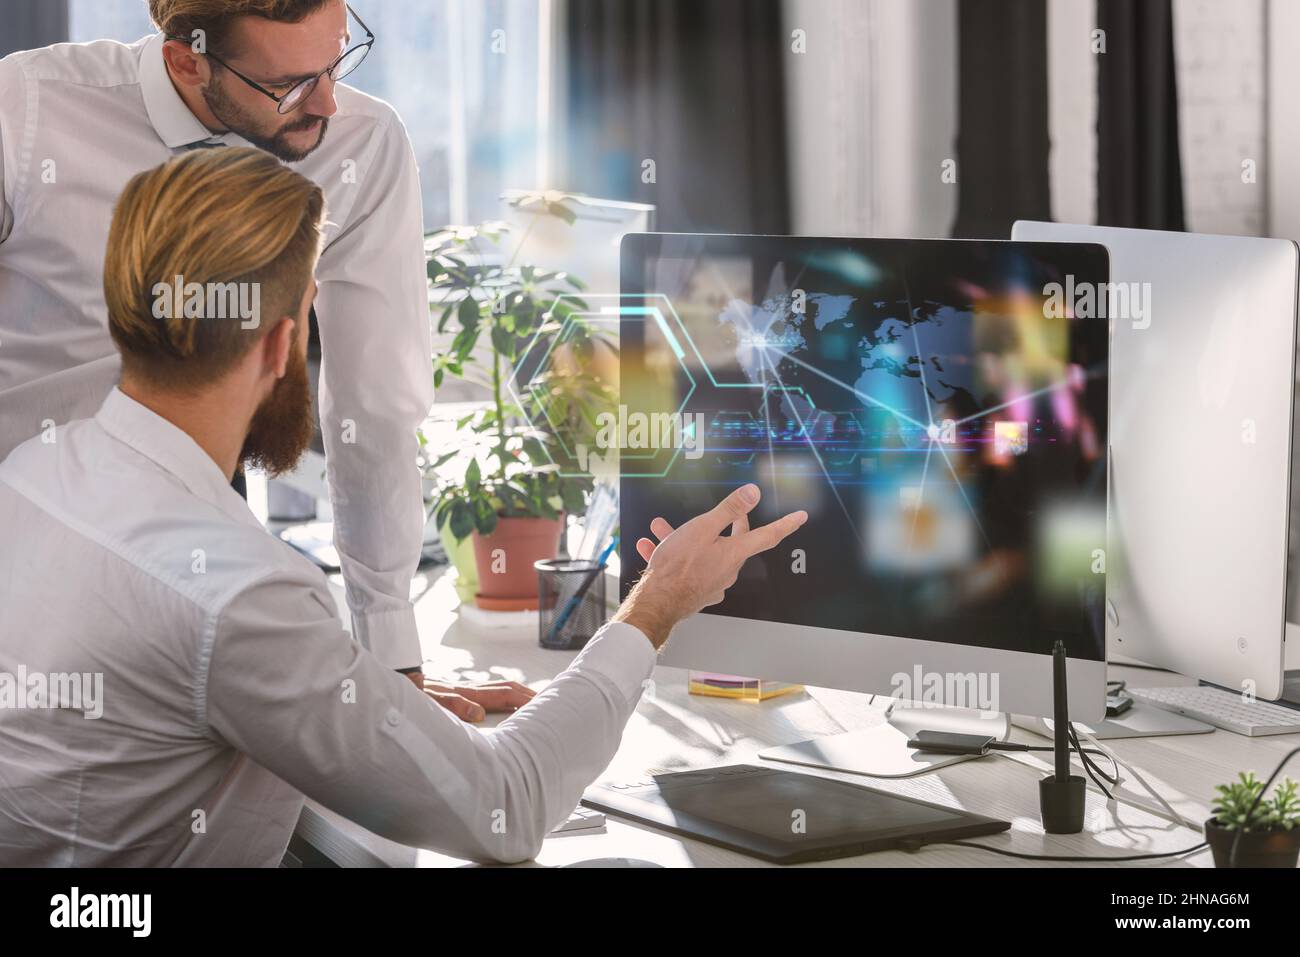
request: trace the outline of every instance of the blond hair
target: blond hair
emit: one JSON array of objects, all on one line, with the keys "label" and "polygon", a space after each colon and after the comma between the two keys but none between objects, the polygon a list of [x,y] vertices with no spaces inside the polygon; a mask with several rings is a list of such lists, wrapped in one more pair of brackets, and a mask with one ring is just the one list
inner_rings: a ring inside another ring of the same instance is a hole
[{"label": "blond hair", "polygon": [[209,48],[220,49],[234,21],[240,17],[249,16],[277,22],[297,23],[336,0],[149,0],[150,17],[156,27],[167,36],[191,40],[196,30],[201,30]]},{"label": "blond hair", "polygon": [[[104,271],[104,288],[110,333],[122,356],[123,372],[159,388],[184,389],[209,384],[228,372],[282,317],[296,317],[320,252],[324,198],[320,187],[258,148],[231,148],[191,151],[132,178],[119,198],[110,228]],[[183,283],[210,289],[235,286],[256,291],[259,316],[254,324],[241,315],[188,315],[170,289]]]}]

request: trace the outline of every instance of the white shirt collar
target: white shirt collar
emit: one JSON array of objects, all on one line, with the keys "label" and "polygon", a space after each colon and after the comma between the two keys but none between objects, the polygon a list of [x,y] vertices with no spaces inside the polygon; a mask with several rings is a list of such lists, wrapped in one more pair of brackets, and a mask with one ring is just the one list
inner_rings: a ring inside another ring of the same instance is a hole
[{"label": "white shirt collar", "polygon": [[192,494],[217,507],[236,521],[261,527],[258,522],[214,460],[187,433],[114,387],[94,419],[105,432],[154,462],[161,468],[178,479]]},{"label": "white shirt collar", "polygon": [[194,115],[177,92],[168,74],[162,51],[165,37],[160,33],[150,38],[142,47],[139,69],[140,85],[147,114],[158,135],[167,147],[176,149],[201,141],[219,138],[221,135],[208,130]]}]

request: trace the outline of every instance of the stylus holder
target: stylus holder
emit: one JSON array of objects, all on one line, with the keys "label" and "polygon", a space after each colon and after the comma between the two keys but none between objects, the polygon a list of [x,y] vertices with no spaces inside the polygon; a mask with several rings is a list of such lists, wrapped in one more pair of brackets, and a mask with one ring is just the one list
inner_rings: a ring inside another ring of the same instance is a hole
[{"label": "stylus holder", "polygon": [[605,581],[602,566],[593,561],[569,559],[535,561],[539,591],[539,645],[544,648],[571,650],[583,648],[604,623],[607,612],[605,605]]},{"label": "stylus holder", "polygon": [[1045,832],[1053,834],[1074,834],[1083,830],[1086,783],[1082,776],[1071,775],[1066,781],[1058,781],[1053,773],[1041,779],[1039,783],[1041,820]]}]

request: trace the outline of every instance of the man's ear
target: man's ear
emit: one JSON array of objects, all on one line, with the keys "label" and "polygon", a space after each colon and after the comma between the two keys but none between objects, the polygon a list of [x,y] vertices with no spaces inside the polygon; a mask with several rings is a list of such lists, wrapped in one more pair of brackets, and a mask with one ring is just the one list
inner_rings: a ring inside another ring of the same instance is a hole
[{"label": "man's ear", "polygon": [[211,74],[211,67],[206,58],[196,54],[191,45],[177,40],[167,40],[163,45],[162,53],[170,75],[174,81],[180,84],[193,87],[202,87],[209,81]]},{"label": "man's ear", "polygon": [[294,348],[296,336],[296,322],[288,316],[282,318],[266,336],[264,342],[264,370],[272,373],[277,380],[283,378],[286,372],[291,352]]}]

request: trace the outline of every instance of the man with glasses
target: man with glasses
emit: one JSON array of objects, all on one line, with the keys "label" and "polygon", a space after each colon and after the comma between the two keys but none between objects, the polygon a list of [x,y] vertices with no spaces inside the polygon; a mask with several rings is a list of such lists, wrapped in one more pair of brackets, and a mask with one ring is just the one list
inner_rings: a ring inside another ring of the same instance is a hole
[{"label": "man with glasses", "polygon": [[[422,684],[420,651],[409,593],[424,527],[415,432],[433,401],[419,173],[405,128],[390,106],[340,83],[365,59],[376,38],[343,0],[148,0],[157,34],[130,45],[106,41],[20,52],[0,61],[0,457],[38,433],[54,445],[64,422],[92,415],[118,380],[118,359],[108,333],[101,269],[114,202],[131,176],[188,150],[252,144],[276,156],[323,188],[328,213],[316,306],[323,356],[319,408],[338,546],[355,636],[384,662]],[[450,689],[428,683],[424,689],[461,716],[475,720],[488,708],[514,708],[527,700],[522,688]]]}]

